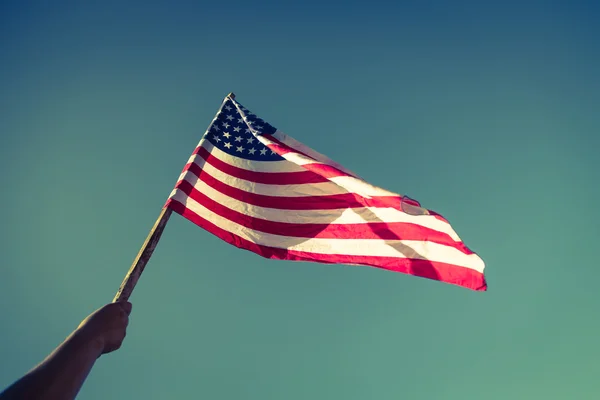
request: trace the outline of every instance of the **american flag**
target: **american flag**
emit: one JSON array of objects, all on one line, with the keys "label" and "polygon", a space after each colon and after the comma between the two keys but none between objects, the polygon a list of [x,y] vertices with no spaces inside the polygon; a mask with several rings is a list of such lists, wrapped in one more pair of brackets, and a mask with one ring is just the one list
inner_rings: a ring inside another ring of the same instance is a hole
[{"label": "american flag", "polygon": [[441,281],[480,291],[485,290],[484,264],[481,258],[466,247],[446,219],[409,198],[369,184],[342,166],[283,133],[242,106],[233,95],[228,95],[183,170],[165,206],[230,244],[267,258],[276,259],[370,266]]}]

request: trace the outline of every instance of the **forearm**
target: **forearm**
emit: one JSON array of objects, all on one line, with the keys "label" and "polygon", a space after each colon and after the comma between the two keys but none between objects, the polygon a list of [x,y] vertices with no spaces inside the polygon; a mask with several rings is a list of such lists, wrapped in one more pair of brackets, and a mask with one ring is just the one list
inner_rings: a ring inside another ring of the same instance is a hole
[{"label": "forearm", "polygon": [[75,331],[41,363],[5,391],[0,394],[0,400],[15,400],[20,399],[43,400],[71,400],[75,398],[96,360],[102,352],[102,345],[83,337],[79,332]]}]

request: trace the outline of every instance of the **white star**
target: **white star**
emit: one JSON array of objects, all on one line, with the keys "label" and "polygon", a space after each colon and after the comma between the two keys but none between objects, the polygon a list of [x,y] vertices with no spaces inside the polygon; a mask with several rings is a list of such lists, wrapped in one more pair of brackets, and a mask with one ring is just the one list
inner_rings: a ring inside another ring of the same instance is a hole
[{"label": "white star", "polygon": [[242,141],[242,137],[241,136],[237,136],[235,139],[236,142],[240,142]]},{"label": "white star", "polygon": [[260,125],[258,125],[254,127],[256,128],[254,129],[260,130],[264,127]]},{"label": "white star", "polygon": [[221,140],[217,135],[213,135],[214,140],[218,142],[222,141]]},{"label": "white star", "polygon": [[263,155],[265,155],[267,151],[267,150],[268,149],[264,148],[260,150],[260,154]]},{"label": "white star", "polygon": [[252,132],[248,127],[245,131],[246,133],[251,134]]},{"label": "white star", "polygon": [[252,148],[248,150],[249,154],[253,154],[252,155],[256,152],[256,149]]},{"label": "white star", "polygon": [[231,134],[227,132],[224,132],[223,135],[224,137],[229,138],[230,138]]},{"label": "white star", "polygon": [[238,121],[239,124],[243,124],[244,123],[244,119],[243,118],[239,118]]},{"label": "white star", "polygon": [[229,143],[227,141],[226,143],[225,141],[224,146],[229,149],[230,148],[233,146]]},{"label": "white star", "polygon": [[249,137],[247,140],[248,143],[253,143],[254,140],[256,140],[252,137]]},{"label": "white star", "polygon": [[230,125],[229,124],[225,122],[225,123],[222,124],[223,127],[227,129],[227,127],[228,129]]},{"label": "white star", "polygon": [[218,131],[221,129],[217,126],[219,125],[214,124],[212,128],[217,131]]},{"label": "white star", "polygon": [[239,152],[243,152],[244,148],[241,146],[239,146],[235,149]]},{"label": "white star", "polygon": [[231,107],[228,105],[227,104],[224,108],[228,111],[229,111],[233,108]]},{"label": "white star", "polygon": [[235,128],[234,126],[234,132],[240,132],[241,128],[236,126]]},{"label": "white star", "polygon": [[226,118],[227,120],[232,121],[234,119],[232,115],[227,115]]}]

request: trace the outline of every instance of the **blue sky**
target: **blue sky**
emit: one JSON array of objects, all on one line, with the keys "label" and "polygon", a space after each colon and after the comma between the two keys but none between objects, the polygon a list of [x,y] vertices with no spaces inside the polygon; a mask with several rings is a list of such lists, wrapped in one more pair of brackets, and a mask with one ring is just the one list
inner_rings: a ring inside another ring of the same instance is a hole
[{"label": "blue sky", "polygon": [[126,342],[121,350],[100,359],[81,392],[79,399],[164,398],[269,399],[595,399],[599,397],[597,352],[598,264],[593,252],[600,237],[597,183],[600,179],[599,130],[600,10],[593,2],[344,2],[251,3],[149,2],[4,1],[0,6],[0,201],[4,213],[0,236],[3,259],[1,295],[0,387],[8,385],[45,356],[90,312],[111,300],[186,161],[225,96],[231,90],[244,105],[275,126],[386,189],[407,194],[448,218],[462,239],[485,260],[489,291],[482,293],[377,269],[266,260],[228,245],[180,217],[174,215],[131,300],[134,306]]}]

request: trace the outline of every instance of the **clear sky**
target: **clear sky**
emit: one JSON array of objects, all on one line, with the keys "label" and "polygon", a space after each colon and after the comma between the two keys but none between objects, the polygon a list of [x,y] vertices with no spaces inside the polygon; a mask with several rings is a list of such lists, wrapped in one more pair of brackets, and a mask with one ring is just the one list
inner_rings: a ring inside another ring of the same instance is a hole
[{"label": "clear sky", "polygon": [[120,351],[100,358],[80,394],[79,399],[384,399],[600,399],[598,260],[593,254],[599,243],[600,119],[600,8],[591,1],[425,1],[405,2],[304,0],[296,2],[0,1],[0,231],[0,387],[5,387],[42,359],[90,312],[110,301],[172,188],[182,168],[227,92],[234,91],[242,104],[282,130],[386,189],[407,194],[448,218],[462,239],[485,260],[489,291],[484,293],[372,268],[265,260],[221,241],[175,214],[131,299],[134,307],[126,340]]}]

